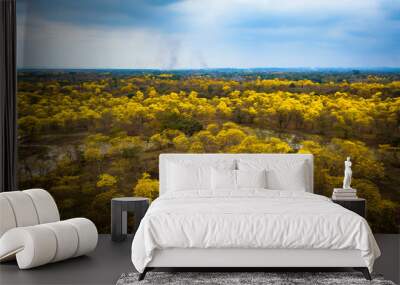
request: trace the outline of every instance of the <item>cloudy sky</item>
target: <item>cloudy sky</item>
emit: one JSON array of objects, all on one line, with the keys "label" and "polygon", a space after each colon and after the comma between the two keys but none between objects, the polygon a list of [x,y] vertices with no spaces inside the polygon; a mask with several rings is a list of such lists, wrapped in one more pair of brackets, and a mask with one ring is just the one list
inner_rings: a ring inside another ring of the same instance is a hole
[{"label": "cloudy sky", "polygon": [[166,69],[233,67],[384,67],[400,67],[400,0],[196,0],[18,0],[18,67],[38,68],[157,68]]}]

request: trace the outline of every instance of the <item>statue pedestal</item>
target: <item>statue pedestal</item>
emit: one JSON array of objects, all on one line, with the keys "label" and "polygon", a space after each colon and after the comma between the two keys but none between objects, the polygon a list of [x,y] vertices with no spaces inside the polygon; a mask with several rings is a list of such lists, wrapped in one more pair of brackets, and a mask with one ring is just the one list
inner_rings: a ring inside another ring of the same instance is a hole
[{"label": "statue pedestal", "polygon": [[349,189],[338,188],[334,188],[333,194],[332,195],[332,199],[337,200],[348,200],[357,199],[357,190],[353,188]]},{"label": "statue pedestal", "polygon": [[334,192],[347,192],[351,193],[356,192],[358,191],[354,188],[334,188]]}]

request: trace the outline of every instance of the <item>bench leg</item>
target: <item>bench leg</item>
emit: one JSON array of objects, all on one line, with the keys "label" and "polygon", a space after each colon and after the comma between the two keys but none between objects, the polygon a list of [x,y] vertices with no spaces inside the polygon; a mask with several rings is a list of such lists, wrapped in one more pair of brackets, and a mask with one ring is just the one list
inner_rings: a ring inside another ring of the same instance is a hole
[{"label": "bench leg", "polygon": [[372,280],[371,276],[367,267],[357,267],[353,269],[356,269],[354,270],[360,271],[362,272],[366,280]]}]

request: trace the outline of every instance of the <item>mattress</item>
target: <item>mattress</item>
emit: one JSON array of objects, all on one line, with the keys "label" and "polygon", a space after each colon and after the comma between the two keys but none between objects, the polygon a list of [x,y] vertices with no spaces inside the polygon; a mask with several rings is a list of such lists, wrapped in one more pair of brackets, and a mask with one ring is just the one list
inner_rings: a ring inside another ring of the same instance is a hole
[{"label": "mattress", "polygon": [[153,258],[156,250],[177,248],[182,249],[282,249],[310,249],[359,250],[367,267],[372,271],[374,260],[381,254],[366,220],[360,216],[332,202],[326,197],[306,192],[257,189],[246,190],[208,194],[195,191],[173,192],[165,194],[155,200],[142,220],[132,243],[132,261],[137,271],[142,272]]}]

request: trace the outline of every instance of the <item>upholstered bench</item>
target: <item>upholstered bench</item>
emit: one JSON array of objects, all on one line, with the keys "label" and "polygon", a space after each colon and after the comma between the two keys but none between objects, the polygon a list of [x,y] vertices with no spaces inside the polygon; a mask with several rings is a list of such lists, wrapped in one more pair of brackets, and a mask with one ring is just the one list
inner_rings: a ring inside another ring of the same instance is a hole
[{"label": "upholstered bench", "polygon": [[61,221],[57,207],[53,198],[48,192],[42,189],[29,189],[31,190],[7,192],[0,193],[0,261],[5,261],[16,258],[18,265],[20,269],[26,269],[83,255],[95,249],[97,244],[98,236],[97,230],[93,222],[85,218],[77,218]]}]

